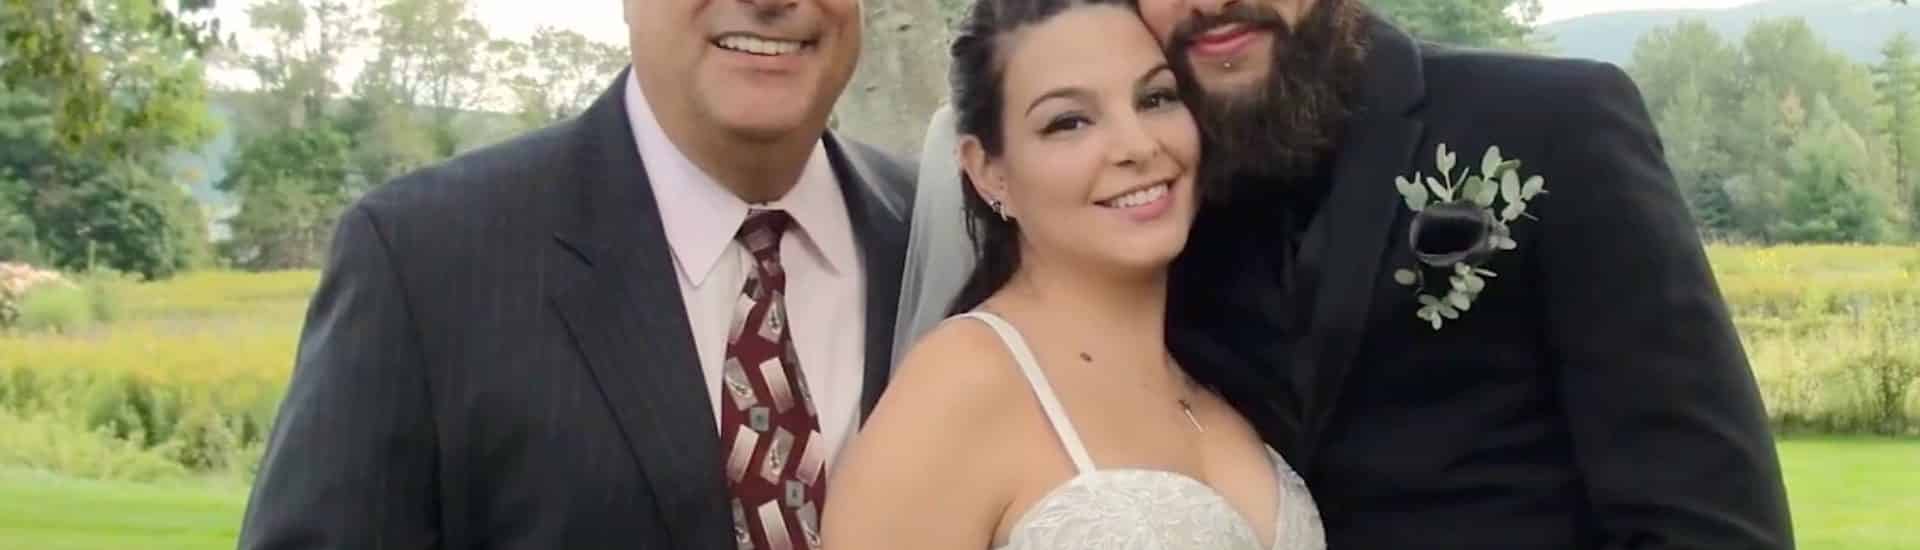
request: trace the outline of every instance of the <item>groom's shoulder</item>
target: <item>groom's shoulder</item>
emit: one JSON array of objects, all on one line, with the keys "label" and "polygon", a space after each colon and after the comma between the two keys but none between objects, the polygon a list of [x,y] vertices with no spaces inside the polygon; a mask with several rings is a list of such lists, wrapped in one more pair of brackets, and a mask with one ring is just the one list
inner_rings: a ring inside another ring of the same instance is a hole
[{"label": "groom's shoulder", "polygon": [[1445,103],[1481,103],[1505,110],[1534,108],[1550,111],[1581,109],[1595,101],[1640,100],[1639,91],[1629,75],[1618,65],[1598,60],[1513,51],[1484,49],[1429,43],[1422,43],[1422,62],[1430,100]]}]

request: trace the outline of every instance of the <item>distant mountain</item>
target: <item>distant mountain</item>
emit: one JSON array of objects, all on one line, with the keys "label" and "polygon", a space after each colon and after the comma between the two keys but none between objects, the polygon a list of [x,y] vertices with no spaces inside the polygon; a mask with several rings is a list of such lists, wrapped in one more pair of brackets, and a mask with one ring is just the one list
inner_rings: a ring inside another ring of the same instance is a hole
[{"label": "distant mountain", "polygon": [[1885,0],[1766,0],[1736,7],[1712,10],[1655,10],[1606,13],[1570,19],[1542,26],[1540,30],[1549,37],[1559,55],[1596,59],[1623,65],[1629,64],[1636,41],[1647,31],[1685,19],[1697,19],[1705,22],[1730,41],[1739,42],[1752,22],[1761,19],[1783,17],[1802,17],[1829,46],[1860,62],[1871,63],[1879,59],[1878,49],[1895,32],[1905,30],[1920,38],[1920,3],[1904,6]]}]

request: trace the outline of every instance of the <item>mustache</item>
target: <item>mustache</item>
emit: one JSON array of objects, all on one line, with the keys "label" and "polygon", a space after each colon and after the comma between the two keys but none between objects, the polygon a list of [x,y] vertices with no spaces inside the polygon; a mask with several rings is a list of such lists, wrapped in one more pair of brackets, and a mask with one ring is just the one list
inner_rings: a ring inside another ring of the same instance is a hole
[{"label": "mustache", "polygon": [[1214,14],[1200,14],[1182,21],[1170,35],[1166,48],[1169,53],[1181,51],[1191,46],[1197,36],[1226,25],[1239,24],[1258,30],[1285,32],[1290,30],[1288,23],[1278,12],[1269,6],[1248,2],[1236,2],[1225,7],[1221,12]]}]

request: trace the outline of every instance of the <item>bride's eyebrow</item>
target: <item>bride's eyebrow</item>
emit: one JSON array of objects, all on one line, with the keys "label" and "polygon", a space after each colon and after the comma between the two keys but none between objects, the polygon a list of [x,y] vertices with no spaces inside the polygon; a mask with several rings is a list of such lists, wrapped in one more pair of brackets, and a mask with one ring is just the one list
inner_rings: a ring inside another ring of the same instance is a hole
[{"label": "bride's eyebrow", "polygon": [[1050,99],[1076,99],[1085,100],[1093,96],[1093,93],[1085,88],[1076,86],[1070,86],[1050,90],[1035,98],[1025,111],[1025,115],[1030,115],[1038,105]]},{"label": "bride's eyebrow", "polygon": [[[1085,100],[1093,96],[1093,93],[1085,88],[1076,86],[1068,86],[1050,90],[1035,98],[1024,113],[1030,115],[1035,108],[1044,101],[1051,99],[1076,99]],[[1136,87],[1147,85],[1152,79],[1163,73],[1171,72],[1170,66],[1163,62],[1150,68],[1137,78],[1135,83]]]},{"label": "bride's eyebrow", "polygon": [[1169,64],[1163,62],[1150,68],[1137,79],[1136,86],[1143,86],[1147,84],[1154,78],[1163,73],[1172,71]]}]

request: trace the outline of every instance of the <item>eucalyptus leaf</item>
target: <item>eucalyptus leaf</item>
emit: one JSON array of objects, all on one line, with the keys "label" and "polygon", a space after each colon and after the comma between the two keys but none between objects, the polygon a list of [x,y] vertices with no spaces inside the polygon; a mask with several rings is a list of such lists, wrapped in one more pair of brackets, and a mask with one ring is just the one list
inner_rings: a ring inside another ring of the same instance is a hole
[{"label": "eucalyptus leaf", "polygon": [[1463,191],[1467,198],[1483,208],[1492,206],[1498,189],[1491,181],[1477,175],[1469,177],[1463,185]]},{"label": "eucalyptus leaf", "polygon": [[1502,162],[1496,171],[1500,174],[1516,174],[1522,165],[1522,161],[1515,159],[1509,159]]},{"label": "eucalyptus leaf", "polygon": [[1482,268],[1474,268],[1473,272],[1480,276],[1490,278],[1496,278],[1499,276],[1494,271]]},{"label": "eucalyptus leaf", "polygon": [[1440,303],[1439,299],[1431,295],[1422,294],[1418,296],[1419,303],[1431,307],[1438,307]]},{"label": "eucalyptus leaf", "polygon": [[1460,311],[1448,304],[1443,303],[1438,306],[1440,314],[1447,319],[1458,319],[1460,316]]},{"label": "eucalyptus leaf", "polygon": [[1513,250],[1517,248],[1517,241],[1509,237],[1501,236],[1496,236],[1496,248],[1500,250]]},{"label": "eucalyptus leaf", "polygon": [[1509,201],[1507,205],[1502,212],[1502,221],[1515,221],[1520,215],[1524,213],[1527,205],[1523,199],[1519,201]]},{"label": "eucalyptus leaf", "polygon": [[1484,155],[1481,164],[1481,175],[1488,177],[1494,177],[1497,173],[1502,161],[1501,152],[1498,146],[1493,146],[1488,149]]},{"label": "eucalyptus leaf", "polygon": [[1460,311],[1469,311],[1471,306],[1471,299],[1467,294],[1459,292],[1453,292],[1448,295],[1448,301],[1450,305]]},{"label": "eucalyptus leaf", "polygon": [[1428,200],[1428,193],[1426,187],[1407,179],[1404,175],[1396,178],[1395,184],[1410,210],[1417,212],[1422,211]]},{"label": "eucalyptus leaf", "polygon": [[1394,280],[1399,284],[1407,286],[1414,285],[1418,280],[1418,276],[1414,271],[1407,269],[1400,269],[1394,272]]},{"label": "eucalyptus leaf", "polygon": [[1451,174],[1456,164],[1456,156],[1448,150],[1445,143],[1438,144],[1436,155],[1438,168],[1444,174]]},{"label": "eucalyptus leaf", "polygon": [[1516,172],[1508,172],[1500,179],[1500,191],[1502,198],[1510,205],[1525,201],[1521,194],[1521,182]]},{"label": "eucalyptus leaf", "polygon": [[1477,275],[1470,274],[1463,277],[1464,283],[1464,290],[1471,294],[1477,294],[1484,291],[1486,286],[1485,280]]},{"label": "eucalyptus leaf", "polygon": [[1525,200],[1529,200],[1545,191],[1544,187],[1545,179],[1539,175],[1534,175],[1527,179],[1520,192],[1520,196]]},{"label": "eucalyptus leaf", "polygon": [[1442,202],[1449,202],[1453,201],[1453,190],[1445,186],[1436,178],[1430,176],[1425,179],[1428,186],[1436,197]]}]

